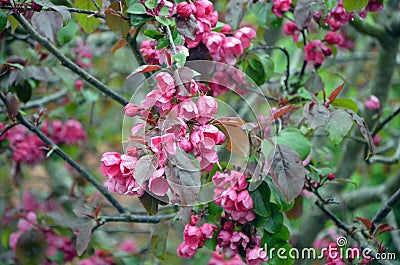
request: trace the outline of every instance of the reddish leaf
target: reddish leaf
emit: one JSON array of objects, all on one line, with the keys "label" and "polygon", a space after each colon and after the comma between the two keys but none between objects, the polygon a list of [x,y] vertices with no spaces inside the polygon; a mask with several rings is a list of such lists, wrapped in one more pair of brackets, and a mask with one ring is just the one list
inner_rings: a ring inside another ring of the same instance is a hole
[{"label": "reddish leaf", "polygon": [[375,147],[371,133],[368,128],[368,126],[363,118],[359,117],[356,113],[349,109],[343,109],[351,115],[353,119],[356,123],[359,129],[361,134],[364,138],[365,139],[369,149],[369,153],[367,157],[368,158],[372,153],[372,155],[376,153],[376,147]]},{"label": "reddish leaf", "polygon": [[370,220],[365,218],[357,217],[354,218],[362,222],[368,230],[370,230],[372,226],[372,224]]},{"label": "reddish leaf", "polygon": [[232,26],[233,29],[237,29],[245,13],[245,9],[248,4],[251,1],[247,0],[229,0],[226,7],[227,11],[226,16],[225,14],[225,19],[228,24]]},{"label": "reddish leaf", "polygon": [[385,223],[386,224],[382,224],[377,227],[377,231],[378,229],[379,231],[378,235],[380,235],[384,233],[390,232],[395,230],[395,228],[390,226],[389,224]]},{"label": "reddish leaf", "polygon": [[305,170],[300,156],[295,151],[290,148],[283,145],[276,145],[276,149],[271,151],[271,152],[267,160],[271,162],[270,174],[275,185],[283,195],[288,202],[289,202],[296,198],[301,192],[303,188],[305,179]]},{"label": "reddish leaf", "polygon": [[141,73],[151,72],[163,69],[158,65],[143,65],[139,67],[131,73],[130,73],[126,79],[127,79],[134,75],[134,74]]},{"label": "reddish leaf", "polygon": [[5,102],[7,114],[10,119],[13,120],[15,119],[19,112],[19,105],[18,101],[15,96],[11,93],[7,93],[6,98],[6,102]]},{"label": "reddish leaf", "polygon": [[239,127],[244,125],[247,123],[244,120],[239,117],[223,117],[225,118],[221,118],[215,119],[215,121],[223,126],[228,126]]},{"label": "reddish leaf", "polygon": [[290,111],[294,106],[293,104],[289,104],[291,105],[287,105],[279,109],[274,113],[273,118],[276,119],[280,117]]},{"label": "reddish leaf", "polygon": [[80,257],[83,253],[87,248],[89,244],[91,238],[93,226],[95,225],[91,222],[80,223],[78,230],[75,231],[76,239],[76,249],[77,253]]},{"label": "reddish leaf", "polygon": [[149,194],[150,193],[145,192],[139,199],[142,204],[149,215],[155,215],[158,211],[158,206],[160,202],[158,199]]},{"label": "reddish leaf", "polygon": [[177,30],[180,34],[193,40],[195,39],[197,30],[197,26],[196,19],[193,17],[185,18],[178,16],[177,16],[175,20],[176,24]]},{"label": "reddish leaf", "polygon": [[300,218],[302,216],[303,212],[303,196],[299,196],[294,200],[294,204],[293,208],[286,212],[286,216],[287,216],[289,220],[296,220]]},{"label": "reddish leaf", "polygon": [[115,52],[124,47],[128,44],[127,43],[126,39],[123,38],[123,39],[118,40],[114,45],[111,51],[111,52],[114,56]]},{"label": "reddish leaf", "polygon": [[155,156],[151,155],[145,155],[140,158],[136,164],[135,169],[133,174],[135,179],[141,187],[142,186],[143,186],[145,181],[147,181],[153,174],[156,170],[158,160]]},{"label": "reddish leaf", "polygon": [[50,39],[51,42],[54,42],[57,38],[57,33],[59,29],[63,26],[63,22],[62,18],[59,13],[55,12],[34,12],[31,19],[32,25],[44,36]]},{"label": "reddish leaf", "polygon": [[328,104],[332,103],[336,98],[339,94],[343,88],[346,82],[345,80],[344,82],[335,89],[330,95],[328,100]]},{"label": "reddish leaf", "polygon": [[94,217],[97,218],[99,214],[101,209],[102,209],[103,205],[103,203],[100,203],[96,209],[93,214]]}]

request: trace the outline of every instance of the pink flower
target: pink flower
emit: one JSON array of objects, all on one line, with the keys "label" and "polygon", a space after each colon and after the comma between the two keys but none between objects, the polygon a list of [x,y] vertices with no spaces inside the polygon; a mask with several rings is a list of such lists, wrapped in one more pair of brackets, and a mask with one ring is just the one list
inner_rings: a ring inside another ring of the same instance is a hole
[{"label": "pink flower", "polygon": [[334,31],[329,31],[325,36],[324,40],[329,44],[338,44],[342,42],[343,41],[342,36],[338,33]]},{"label": "pink flower", "polygon": [[161,72],[156,75],[156,80],[158,80],[158,81],[157,85],[162,93],[162,95],[168,98],[172,97],[175,92],[175,83],[174,79],[169,73],[165,72]]},{"label": "pink flower", "polygon": [[102,155],[101,160],[102,164],[100,169],[103,174],[108,177],[111,178],[115,177],[121,174],[120,168],[121,158],[120,154],[116,152],[107,152]]},{"label": "pink flower", "polygon": [[91,51],[90,50],[90,42],[87,42],[86,45],[82,39],[79,39],[78,42],[78,47],[72,50],[73,54],[75,54],[77,59],[76,60],[77,65],[83,68],[87,69],[92,67],[92,60],[93,56]]},{"label": "pink flower", "polygon": [[257,246],[252,249],[247,249],[246,254],[246,258],[248,265],[260,265],[264,262],[268,261],[268,259],[267,254],[264,249]]},{"label": "pink flower", "polygon": [[195,15],[197,18],[204,18],[210,15],[212,12],[214,8],[212,3],[210,1],[206,0],[201,0],[199,1],[195,1],[195,6],[196,10]]},{"label": "pink flower", "polygon": [[11,149],[13,150],[13,160],[17,163],[22,162],[30,165],[34,165],[44,159],[44,150],[40,147],[44,147],[44,143],[35,135],[31,134],[26,136],[24,140],[11,145]]},{"label": "pink flower", "polygon": [[291,35],[293,36],[293,40],[296,44],[298,42],[298,38],[300,34],[300,31],[295,23],[291,21],[287,21],[283,26],[283,30],[286,35]]},{"label": "pink flower", "polygon": [[217,113],[218,107],[217,101],[213,97],[207,96],[201,96],[197,99],[196,106],[197,104],[198,114],[197,121],[202,124],[204,124],[210,121],[212,115]]},{"label": "pink flower", "polygon": [[76,80],[74,83],[74,85],[77,89],[80,93],[81,92],[84,84],[82,80]]},{"label": "pink flower", "polygon": [[318,40],[314,40],[306,45],[304,48],[305,54],[305,60],[308,62],[314,62],[315,67],[319,67],[323,62],[324,60],[324,56],[329,56],[332,54],[332,50],[328,47]]},{"label": "pink flower", "polygon": [[198,109],[196,105],[191,99],[187,99],[179,104],[179,117],[183,118],[183,119],[188,121],[189,120],[196,119],[194,118],[198,117]]},{"label": "pink flower", "polygon": [[277,17],[281,18],[284,12],[289,10],[291,6],[291,0],[274,0],[273,3],[273,11]]},{"label": "pink flower", "polygon": [[233,65],[237,62],[236,61],[235,55],[238,56],[242,55],[244,50],[241,42],[238,38],[232,37],[226,37],[224,40],[222,47],[223,51],[223,60],[228,64]]},{"label": "pink flower", "polygon": [[169,186],[168,182],[164,175],[164,168],[161,168],[157,170],[156,171],[152,176],[149,181],[149,190],[153,192],[155,194],[159,196],[164,196],[168,192]]},{"label": "pink flower", "polygon": [[371,95],[369,99],[370,100],[365,101],[364,106],[368,109],[372,110],[376,110],[380,108],[380,102],[378,98],[376,96],[372,95]]},{"label": "pink flower", "polygon": [[186,18],[188,17],[196,10],[194,6],[192,8],[192,5],[185,2],[180,2],[176,7],[177,14],[182,17]]},{"label": "pink flower", "polygon": [[344,8],[342,4],[343,3],[339,3],[335,10],[328,14],[327,18],[325,20],[326,24],[327,22],[333,30],[337,30],[342,26],[348,23],[353,16],[353,15],[348,13]]},{"label": "pink flower", "polygon": [[251,43],[251,39],[255,38],[256,37],[256,33],[254,29],[250,27],[243,27],[239,29],[234,33],[234,37],[240,40],[243,47],[243,48],[247,48],[249,47]]},{"label": "pink flower", "polygon": [[217,227],[215,225],[207,223],[204,223],[200,228],[203,237],[208,239],[212,238],[215,230],[217,230]]},{"label": "pink flower", "polygon": [[226,34],[230,34],[232,31],[232,27],[228,24],[224,24],[221,29],[221,33]]},{"label": "pink flower", "polygon": [[79,142],[81,140],[85,140],[86,138],[86,134],[82,127],[81,123],[78,121],[74,119],[70,119],[65,122],[64,127],[64,134],[65,140],[64,140],[67,145],[75,144]]},{"label": "pink flower", "polygon": [[141,109],[140,107],[132,103],[128,103],[124,108],[125,115],[130,116],[128,117],[133,117],[139,114],[139,112]]},{"label": "pink flower", "polygon": [[209,262],[208,265],[245,265],[245,264],[238,255],[236,255],[232,258],[228,260],[226,259],[225,259],[224,255],[222,255],[218,249],[218,245],[217,248],[212,254],[212,257]]},{"label": "pink flower", "polygon": [[138,248],[136,242],[134,240],[130,239],[127,239],[123,241],[119,247],[119,249],[125,252],[135,254],[138,252]]},{"label": "pink flower", "polygon": [[49,137],[57,144],[61,144],[63,143],[65,139],[64,134],[64,127],[62,122],[58,120],[55,120],[51,121],[47,121],[43,122],[42,131],[45,135]]},{"label": "pink flower", "polygon": [[216,32],[209,32],[211,33],[205,35],[202,40],[210,52],[211,56],[216,60],[219,61],[223,59],[223,57],[221,53],[222,51],[222,46],[225,39],[226,38],[224,34]]},{"label": "pink flower", "polygon": [[182,242],[178,247],[177,252],[180,257],[187,259],[193,257],[196,253],[196,248],[193,248],[185,242]]}]

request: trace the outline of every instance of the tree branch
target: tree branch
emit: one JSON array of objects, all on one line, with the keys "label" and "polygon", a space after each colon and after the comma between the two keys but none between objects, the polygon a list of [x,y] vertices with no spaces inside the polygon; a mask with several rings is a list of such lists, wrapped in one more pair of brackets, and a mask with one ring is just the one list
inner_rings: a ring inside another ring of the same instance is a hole
[{"label": "tree branch", "polygon": [[[105,15],[100,13],[99,11],[88,10],[75,8],[65,7],[68,12],[75,13],[86,14],[94,17],[99,18],[105,19]],[[21,12],[32,11],[34,10],[30,7],[25,7],[21,10],[18,10]],[[1,9],[8,10],[14,10],[14,7],[12,6],[2,6]],[[57,12],[57,10],[55,10],[50,7],[48,8],[44,8],[40,11],[46,11]]]},{"label": "tree branch", "polygon": [[39,99],[30,101],[24,105],[19,108],[22,110],[26,110],[31,109],[37,107],[42,107],[45,105],[54,101],[56,101],[62,98],[67,94],[68,90],[68,89],[65,88],[53,94],[43,97]]},{"label": "tree branch", "polygon": [[46,38],[39,34],[25,18],[21,14],[13,13],[13,15],[18,22],[28,31],[31,36],[43,46],[51,52],[62,64],[64,66],[80,76],[83,79],[92,85],[97,89],[102,92],[106,95],[114,100],[124,106],[130,102],[109,88],[93,76],[84,70],[63,54]]},{"label": "tree branch", "polygon": [[394,118],[399,114],[400,114],[400,107],[399,107],[387,117],[381,122],[377,125],[372,134],[372,136],[374,136],[380,131]]},{"label": "tree branch", "polygon": [[[81,175],[92,184],[93,184],[98,191],[121,213],[125,213],[126,211],[118,201],[109,193],[107,189],[100,184],[91,174],[84,169],[78,164],[60,148],[38,128],[33,124],[29,122],[19,113],[16,117],[17,121],[31,131],[36,135],[50,148],[50,152],[47,154],[55,153],[59,156],[73,168]],[[0,93],[0,98],[5,105],[6,99],[3,93]]]},{"label": "tree branch", "polygon": [[398,189],[389,199],[385,204],[377,213],[372,220],[372,224],[371,231],[370,229],[371,234],[375,231],[376,227],[376,224],[380,223],[382,220],[384,218],[390,213],[395,205],[399,202],[400,198],[400,188],[398,188]]},{"label": "tree branch", "polygon": [[145,223],[158,223],[166,219],[170,219],[176,216],[176,212],[172,214],[163,215],[157,216],[153,216],[135,215],[125,214],[127,215],[113,216],[100,216],[99,219],[99,224],[101,225],[110,222],[124,222]]},{"label": "tree branch", "polygon": [[351,27],[352,26],[357,30],[362,33],[375,38],[383,45],[386,41],[385,39],[387,34],[386,35],[386,31],[382,28],[380,28],[375,25],[366,22],[361,19],[360,17],[356,16],[353,21],[350,22]]}]

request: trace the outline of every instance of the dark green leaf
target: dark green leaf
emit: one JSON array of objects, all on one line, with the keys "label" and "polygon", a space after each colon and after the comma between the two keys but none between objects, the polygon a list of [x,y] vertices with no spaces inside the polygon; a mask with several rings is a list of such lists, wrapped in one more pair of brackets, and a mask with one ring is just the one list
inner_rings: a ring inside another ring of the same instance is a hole
[{"label": "dark green leaf", "polygon": [[0,33],[4,30],[7,24],[7,17],[6,13],[2,10],[0,8]]},{"label": "dark green leaf", "polygon": [[[281,257],[279,257],[277,253],[271,257],[268,261],[268,264],[271,265],[292,265],[294,262],[294,258],[292,257],[296,255],[296,252],[292,253],[290,253],[290,251],[292,248],[292,246],[288,243],[283,243],[281,244],[273,246],[277,249],[279,249]],[[282,257],[286,257],[284,258],[280,258]]]},{"label": "dark green leaf", "polygon": [[155,257],[162,260],[165,258],[166,253],[166,249],[168,234],[170,228],[172,223],[170,219],[166,220],[164,220],[155,226],[152,232],[150,243],[150,248],[149,253]]},{"label": "dark green leaf", "polygon": [[251,197],[253,198],[254,204],[253,210],[256,214],[261,216],[264,217],[268,217],[271,213],[270,202],[270,198],[271,192],[266,182],[262,181],[260,185],[254,190],[250,192]]},{"label": "dark green leaf", "polygon": [[145,36],[158,40],[164,37],[165,35],[162,33],[156,30],[145,30],[144,33]]},{"label": "dark green leaf", "polygon": [[158,206],[160,201],[148,193],[146,191],[139,199],[142,204],[147,212],[151,215],[155,215],[158,211]]},{"label": "dark green leaf", "polygon": [[157,42],[157,44],[156,49],[159,50],[160,50],[170,45],[170,43],[169,39],[165,37],[166,38],[159,39]]},{"label": "dark green leaf", "polygon": [[30,99],[32,95],[32,86],[28,83],[30,82],[23,82],[25,83],[15,85],[15,89],[16,93],[20,101],[21,101],[24,103],[28,102]]},{"label": "dark green leaf", "polygon": [[245,68],[245,73],[258,85],[262,85],[265,81],[265,76],[263,64],[261,62],[259,58],[256,54],[252,54],[248,59],[248,63]]},{"label": "dark green leaf", "polygon": [[178,54],[173,54],[172,57],[176,63],[179,63],[184,64],[186,61],[186,55],[181,53],[176,53]]},{"label": "dark green leaf", "polygon": [[156,21],[158,21],[160,23],[165,26],[172,26],[174,23],[175,22],[171,19],[165,18],[167,17],[161,17],[157,16],[155,17]]},{"label": "dark green leaf", "polygon": [[272,162],[271,163],[270,174],[275,185],[281,192],[287,201],[290,202],[300,194],[303,188],[305,179],[305,170],[300,156],[292,149],[286,146],[277,144],[275,150],[269,154],[268,160]]},{"label": "dark green leaf", "polygon": [[131,25],[134,27],[138,27],[138,26],[151,20],[152,20],[152,17],[147,15],[131,15],[130,18]]},{"label": "dark green leaf", "polygon": [[274,200],[280,207],[281,211],[286,211],[290,210],[293,206],[294,205],[294,201],[288,203],[279,190],[274,184],[271,179],[267,178],[266,180],[269,186],[273,196]]},{"label": "dark green leaf", "polygon": [[72,40],[73,37],[75,37],[78,29],[78,25],[76,24],[75,20],[70,20],[70,22],[65,26],[58,30],[57,34],[57,38],[60,44],[63,45],[67,44],[68,43]]},{"label": "dark green leaf", "polygon": [[310,76],[307,80],[305,84],[306,89],[310,92],[314,94],[315,94],[321,91],[324,87],[324,83],[322,79],[318,73],[314,71],[313,71]]},{"label": "dark green leaf", "polygon": [[348,133],[353,125],[353,121],[351,115],[344,110],[342,109],[337,109],[332,112],[331,117],[331,118],[328,123],[325,127],[329,134],[329,137],[335,145],[338,145]]},{"label": "dark green leaf", "polygon": [[263,226],[264,229],[270,233],[274,233],[278,232],[282,229],[283,223],[283,215],[281,211],[280,213],[280,207],[273,203],[270,204],[271,208],[271,214],[267,219]]},{"label": "dark green leaf", "polygon": [[150,9],[155,9],[158,5],[158,1],[156,0],[146,0],[145,3],[146,7]]},{"label": "dark green leaf", "polygon": [[302,160],[305,160],[310,153],[311,151],[311,146],[309,141],[301,132],[301,131],[295,128],[287,128],[279,132],[276,138],[276,143],[282,145],[284,145],[291,148],[299,154]]},{"label": "dark green leaf", "polygon": [[264,54],[259,56],[260,59],[264,69],[265,77],[268,80],[273,77],[274,73],[274,71],[275,65],[273,60],[268,54]]}]

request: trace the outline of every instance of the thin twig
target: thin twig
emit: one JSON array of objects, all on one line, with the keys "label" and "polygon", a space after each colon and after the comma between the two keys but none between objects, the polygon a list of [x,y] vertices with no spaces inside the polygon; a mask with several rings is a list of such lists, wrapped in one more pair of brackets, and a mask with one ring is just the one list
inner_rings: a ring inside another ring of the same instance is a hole
[{"label": "thin twig", "polygon": [[395,117],[399,114],[400,114],[400,107],[399,107],[387,117],[380,123],[378,125],[374,130],[372,134],[372,136],[374,136],[380,131]]},{"label": "thin twig", "polygon": [[[88,10],[75,8],[65,7],[67,11],[71,12],[72,13],[76,13],[85,14],[89,15],[93,17],[105,19],[105,15],[101,13],[98,11]],[[33,11],[34,10],[30,7],[23,7],[21,11],[21,9],[19,9],[19,12]],[[57,10],[53,9],[50,7],[46,8],[44,8],[40,11],[46,11],[57,12]],[[14,7],[10,6],[2,6],[1,9],[8,10],[14,10]]]},{"label": "thin twig", "polygon": [[373,234],[376,228],[376,225],[382,221],[382,219],[386,217],[390,212],[396,204],[400,199],[400,188],[398,188],[396,192],[391,196],[385,204],[377,213],[374,217],[371,222],[372,224],[372,226],[370,230],[371,234]]},{"label": "thin twig", "polygon": [[92,0],[92,2],[95,6],[98,11],[99,11],[100,13],[101,9],[96,0]]},{"label": "thin twig", "polygon": [[15,122],[11,124],[6,127],[0,134],[0,138],[8,131],[17,125],[21,123],[18,122]]},{"label": "thin twig", "polygon": [[[137,61],[139,64],[140,65],[144,65],[147,63],[146,62],[142,55],[140,51],[140,49],[137,43],[137,37],[139,33],[145,24],[146,23],[142,23],[137,26],[133,35],[132,36],[129,32],[127,35],[126,40]],[[145,73],[146,78],[150,77],[150,75],[149,73]]]},{"label": "thin twig", "polygon": [[166,28],[167,34],[172,48],[173,54],[177,54],[177,50],[173,39],[171,31],[169,27],[169,26],[164,27]]},{"label": "thin twig", "polygon": [[176,216],[176,212],[172,214],[163,215],[157,216],[151,216],[135,215],[125,214],[127,215],[113,216],[100,216],[99,219],[99,223],[102,224],[110,222],[124,222],[145,223],[158,223],[166,219],[170,219]]},{"label": "thin twig", "polygon": [[13,15],[18,22],[28,31],[31,36],[43,46],[51,52],[62,64],[64,66],[80,76],[83,79],[92,85],[97,89],[102,92],[106,95],[119,103],[124,106],[130,102],[109,88],[101,82],[96,78],[84,70],[63,54],[46,38],[39,34],[25,18],[21,14],[13,13]]},{"label": "thin twig", "polygon": [[42,107],[47,104],[58,100],[62,98],[67,94],[68,90],[68,89],[65,88],[53,94],[43,97],[39,99],[30,101],[24,105],[19,109],[24,110],[26,110],[31,109],[37,107]]},{"label": "thin twig", "polygon": [[[95,187],[120,213],[125,213],[126,211],[118,201],[109,193],[107,189],[100,184],[91,174],[84,169],[78,164],[60,148],[38,128],[33,124],[25,119],[20,113],[16,117],[17,121],[21,123],[24,126],[31,131],[41,139],[49,148],[51,150],[59,156],[73,168],[88,181],[95,186]],[[0,98],[5,105],[6,99],[4,94],[0,92]]]}]

